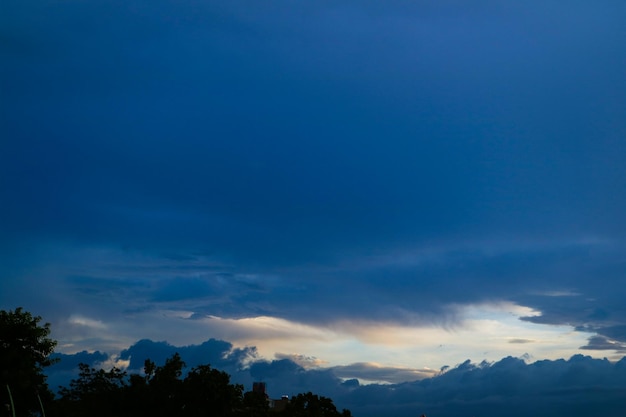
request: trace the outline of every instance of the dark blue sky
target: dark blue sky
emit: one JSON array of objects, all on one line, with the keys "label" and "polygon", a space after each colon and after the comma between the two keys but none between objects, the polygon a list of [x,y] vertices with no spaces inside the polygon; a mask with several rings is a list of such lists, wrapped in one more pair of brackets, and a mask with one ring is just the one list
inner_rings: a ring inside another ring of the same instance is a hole
[{"label": "dark blue sky", "polygon": [[51,321],[62,352],[99,349],[113,355],[142,338],[195,345],[214,336],[242,347],[255,345],[266,359],[288,357],[311,366],[348,366],[356,362],[416,370],[528,354],[533,360],[567,358],[577,353],[619,360],[626,348],[626,86],[626,5],[622,1],[572,2],[349,1],[337,2],[96,1],[4,0],[0,12],[0,308],[23,306]]}]

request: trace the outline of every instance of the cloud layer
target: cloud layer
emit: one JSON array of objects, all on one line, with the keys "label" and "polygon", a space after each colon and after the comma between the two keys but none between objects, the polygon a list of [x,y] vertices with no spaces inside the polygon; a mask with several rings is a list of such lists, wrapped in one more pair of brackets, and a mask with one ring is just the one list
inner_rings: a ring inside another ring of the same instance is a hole
[{"label": "cloud layer", "polygon": [[[436,371],[382,367],[374,364],[356,363],[346,366],[307,369],[286,358],[266,361],[255,358],[255,348],[235,349],[230,343],[212,339],[198,345],[178,347],[162,342],[142,340],[122,352],[119,358],[129,360],[129,369],[137,369],[147,357],[159,364],[178,351],[189,369],[200,364],[210,363],[212,367],[229,372],[234,383],[243,383],[246,390],[251,390],[252,382],[263,381],[267,383],[270,396],[274,398],[310,391],[333,398],[338,408],[350,408],[354,415],[367,417],[384,414],[393,417],[407,416],[424,413],[440,416],[470,415],[497,416],[504,414],[514,416],[536,415],[541,416],[567,415],[572,416],[597,415],[616,417],[623,411],[623,392],[626,387],[626,357],[616,363],[577,354],[568,360],[542,360],[530,364],[519,358],[508,357],[493,363],[473,363],[468,360],[455,366]],[[51,368],[52,379],[59,380],[60,373],[81,361],[93,364],[103,360],[100,354],[63,355],[60,363]],[[360,381],[376,381],[385,383],[363,385]],[[399,383],[389,383],[396,380],[410,381]]]}]

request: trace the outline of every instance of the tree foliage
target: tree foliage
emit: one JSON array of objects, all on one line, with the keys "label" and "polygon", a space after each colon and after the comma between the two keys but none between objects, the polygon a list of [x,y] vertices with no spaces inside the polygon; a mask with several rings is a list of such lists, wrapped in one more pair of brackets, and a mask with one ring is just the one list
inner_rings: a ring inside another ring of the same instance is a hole
[{"label": "tree foliage", "polygon": [[109,371],[97,370],[85,364],[80,364],[80,373],[77,379],[72,380],[68,388],[62,388],[57,414],[69,417],[89,416],[104,417],[108,416],[189,417],[213,416],[218,417],[236,416],[242,408],[243,400],[243,386],[230,383],[230,377],[227,373],[213,369],[208,365],[202,365],[192,369],[183,379],[184,363],[177,352],[172,357],[168,358],[163,366],[158,366],[149,359],[144,362],[144,375],[134,374],[129,375],[115,368]]},{"label": "tree foliage", "polygon": [[310,392],[307,393],[299,394],[291,399],[282,413],[282,417],[350,417],[351,415],[350,411],[344,409],[341,413],[339,412],[331,399],[323,396],[319,396]]},{"label": "tree foliage", "polygon": [[77,417],[84,416],[103,417],[121,414],[124,404],[123,391],[126,386],[126,373],[116,368],[107,371],[93,368],[81,362],[79,366],[80,372],[78,378],[71,381],[69,388],[63,388],[58,392],[61,396],[59,402],[60,408],[64,411],[64,415],[68,417]]},{"label": "tree foliage", "polygon": [[251,417],[267,417],[270,410],[269,403],[265,394],[259,392],[253,391],[249,391],[244,393],[243,398],[243,415]]},{"label": "tree foliage", "polygon": [[231,415],[242,406],[243,398],[243,386],[236,384],[230,384],[230,377],[227,373],[213,369],[208,365],[201,365],[191,370],[183,382],[183,388],[185,409],[181,415],[191,417],[197,417],[209,415],[217,417],[226,417]]},{"label": "tree foliage", "polygon": [[331,399],[316,395],[310,392],[293,397],[284,410],[278,411],[270,409],[267,397],[256,392],[243,392],[243,385],[232,384],[227,373],[214,369],[209,365],[201,365],[191,369],[185,376],[183,370],[185,365],[178,354],[174,354],[160,367],[150,360],[145,361],[143,375],[137,374],[129,375],[115,368],[108,371],[94,369],[81,363],[79,376],[71,382],[69,388],[60,389],[59,407],[56,411],[59,416],[70,417],[88,416],[103,417],[238,417],[351,417],[350,411],[345,410],[338,412]]},{"label": "tree foliage", "polygon": [[57,342],[50,338],[50,323],[40,324],[42,318],[31,314],[19,307],[12,311],[0,310],[0,382],[1,386],[0,395],[1,405],[10,404],[9,390],[5,387],[9,387],[17,416],[28,416],[40,410],[40,399],[45,404],[49,404],[53,397],[47,386],[44,368],[54,363],[50,357]]}]

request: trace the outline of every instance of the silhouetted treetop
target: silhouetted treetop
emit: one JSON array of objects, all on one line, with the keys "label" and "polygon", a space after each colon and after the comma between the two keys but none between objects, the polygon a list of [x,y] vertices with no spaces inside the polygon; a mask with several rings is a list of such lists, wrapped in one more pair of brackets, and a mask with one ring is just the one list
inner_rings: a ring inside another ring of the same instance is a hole
[{"label": "silhouetted treetop", "polygon": [[39,398],[47,405],[53,397],[46,383],[46,377],[43,371],[45,367],[50,365],[54,362],[50,357],[56,345],[56,341],[50,338],[50,323],[41,324],[42,318],[31,314],[19,307],[12,311],[0,310],[0,397],[1,405],[10,404],[9,389],[15,408],[16,416],[25,416],[40,410]]}]

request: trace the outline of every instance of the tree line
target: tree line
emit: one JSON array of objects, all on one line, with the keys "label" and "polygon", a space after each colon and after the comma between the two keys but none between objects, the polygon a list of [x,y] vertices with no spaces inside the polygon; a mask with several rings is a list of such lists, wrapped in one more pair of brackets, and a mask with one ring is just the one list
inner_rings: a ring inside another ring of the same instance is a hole
[{"label": "tree line", "polygon": [[0,381],[2,385],[0,393],[0,415],[9,417],[30,417],[40,415],[46,417],[244,417],[351,417],[351,412],[347,410],[338,411],[331,399],[308,392],[292,397],[282,410],[271,409],[265,393],[252,391],[244,392],[243,385],[231,383],[228,373],[212,368],[209,364],[197,366],[184,373],[186,365],[178,353],[167,359],[163,365],[158,365],[149,359],[145,359],[143,373],[130,373],[114,367],[109,370],[99,369],[80,363],[78,376],[65,387],[61,387],[56,397],[47,385],[44,368],[54,363],[50,358],[57,342],[49,338],[50,323],[41,324],[42,318],[18,308],[13,311],[0,310]]}]

